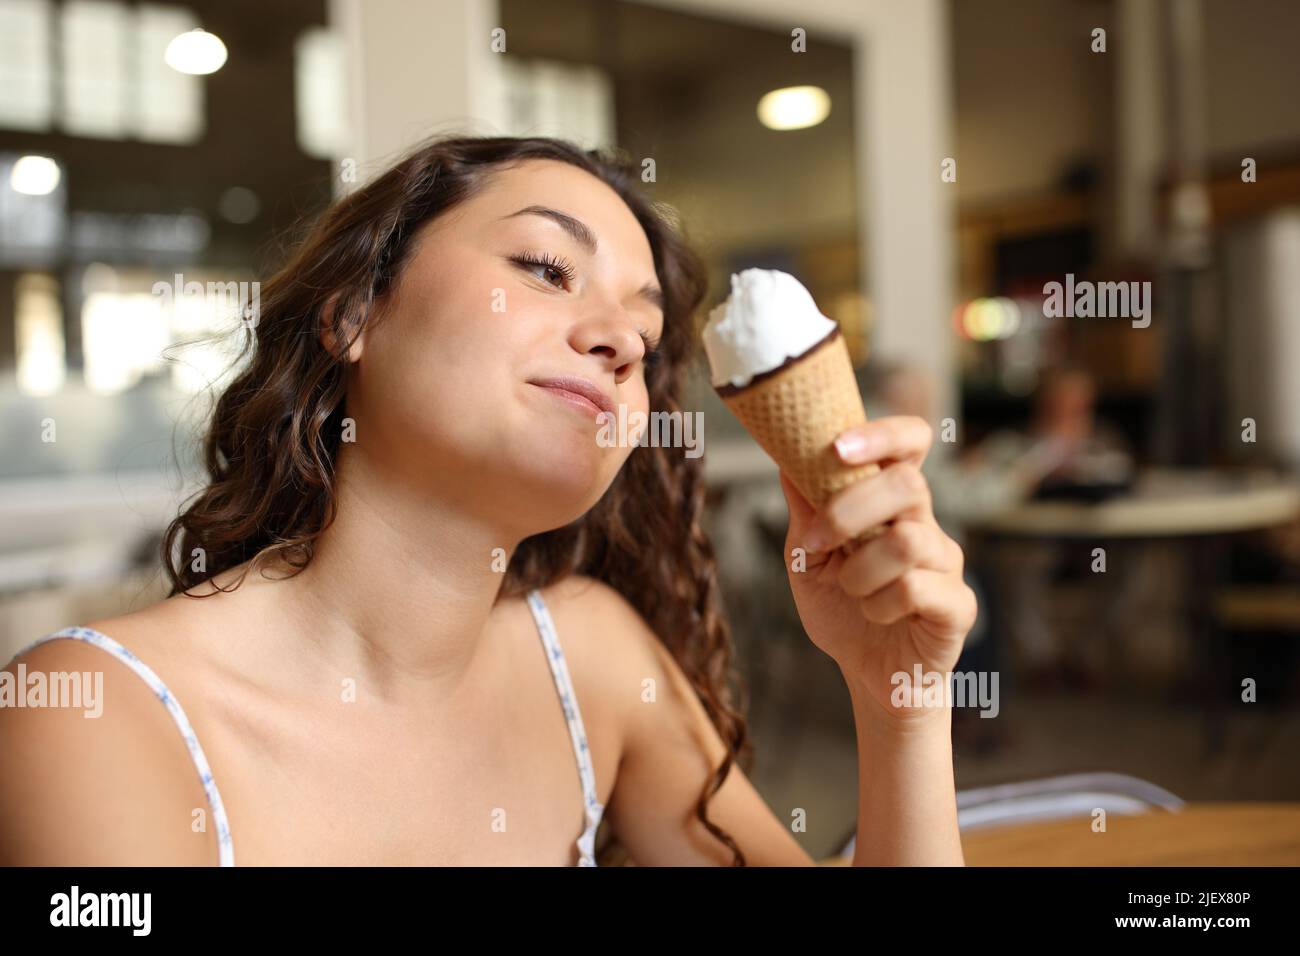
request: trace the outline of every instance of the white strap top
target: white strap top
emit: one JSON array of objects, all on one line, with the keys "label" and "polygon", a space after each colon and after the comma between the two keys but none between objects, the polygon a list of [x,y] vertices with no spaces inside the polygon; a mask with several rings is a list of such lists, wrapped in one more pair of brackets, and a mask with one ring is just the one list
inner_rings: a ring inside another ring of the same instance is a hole
[{"label": "white strap top", "polygon": [[180,703],[154,671],[134,654],[111,637],[93,629],[82,627],[70,627],[37,639],[18,652],[17,657],[46,642],[61,638],[77,639],[104,649],[119,659],[145,681],[168,710],[184,739],[204,787],[218,838],[219,866],[234,866],[233,844],[224,806],[203,750]]},{"label": "white strap top", "polygon": [[584,726],[565,660],[552,619],[538,591],[532,590],[528,595],[527,600],[547,652],[547,656],[569,730],[577,762],[582,787],[587,825],[577,842],[579,853],[578,866],[596,866],[594,851],[594,839],[604,808],[598,800],[595,778]]},{"label": "white strap top", "polygon": [[[96,630],[83,627],[69,627],[34,640],[13,656],[17,657],[48,641],[64,638],[81,640],[111,653],[142,678],[165,706],[182,735],[204,788],[218,839],[220,867],[234,866],[233,841],[224,806],[204,752],[180,703],[154,671],[129,650],[112,638]],[[565,660],[552,619],[538,591],[532,589],[526,597],[540,634],[571,737],[583,792],[586,827],[577,841],[578,866],[595,866],[594,839],[604,808],[598,801],[594,774],[582,719]]]}]

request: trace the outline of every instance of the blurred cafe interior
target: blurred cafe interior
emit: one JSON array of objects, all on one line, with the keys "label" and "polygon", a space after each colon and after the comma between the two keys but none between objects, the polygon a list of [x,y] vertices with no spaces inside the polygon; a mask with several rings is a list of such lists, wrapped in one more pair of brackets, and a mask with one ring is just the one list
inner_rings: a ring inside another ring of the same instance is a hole
[{"label": "blurred cafe interior", "polygon": [[[561,137],[656,160],[649,194],[673,210],[710,267],[712,305],[726,297],[729,274],[752,266],[794,273],[848,338],[869,415],[918,414],[935,428],[926,468],[940,525],[962,543],[981,611],[957,669],[996,676],[994,706],[954,712],[955,776],[968,863],[1300,863],[1300,188],[1300,5],[1290,0],[708,0],[0,0],[0,658],[41,634],[150,603],[166,593],[156,554],[161,530],[200,476],[194,433],[231,358],[219,337],[238,317],[210,303],[162,302],[151,290],[174,279],[251,283],[279,263],[295,225],[420,138],[440,131]],[[782,554],[786,515],[775,469],[713,393],[701,362],[689,407],[705,411],[710,518],[755,741],[751,778],[773,808],[806,807],[808,830],[795,835],[817,859],[836,859],[855,830],[856,758],[849,701],[836,666],[805,639],[792,604]],[[1120,819],[1156,821],[1102,846],[1078,822],[1100,805]],[[507,44],[494,52],[485,38],[499,26]]]}]

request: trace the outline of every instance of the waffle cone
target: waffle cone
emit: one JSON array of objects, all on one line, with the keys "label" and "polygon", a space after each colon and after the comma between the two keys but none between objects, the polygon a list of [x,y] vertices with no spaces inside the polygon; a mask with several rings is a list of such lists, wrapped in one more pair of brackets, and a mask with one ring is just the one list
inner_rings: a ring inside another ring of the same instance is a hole
[{"label": "waffle cone", "polygon": [[[820,510],[835,493],[880,471],[878,465],[846,466],[836,454],[832,441],[843,431],[866,421],[866,414],[844,338],[837,330],[812,349],[775,371],[756,377],[750,384],[738,389],[719,389],[720,397],[761,447],[773,459],[815,509]],[[873,528],[857,540],[873,537],[883,529]]]}]

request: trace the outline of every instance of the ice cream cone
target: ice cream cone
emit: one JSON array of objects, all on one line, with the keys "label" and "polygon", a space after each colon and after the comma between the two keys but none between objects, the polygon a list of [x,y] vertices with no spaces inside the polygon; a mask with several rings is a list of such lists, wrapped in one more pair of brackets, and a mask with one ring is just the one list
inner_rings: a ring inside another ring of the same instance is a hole
[{"label": "ice cream cone", "polygon": [[[840,461],[832,442],[842,431],[867,421],[863,403],[845,341],[837,328],[810,349],[773,370],[757,375],[743,386],[714,386],[720,397],[769,456],[778,464],[813,507],[819,511],[835,493],[880,471],[876,463],[853,467]],[[884,530],[878,526],[859,536],[856,541],[871,539]]]},{"label": "ice cream cone", "polygon": [[[837,325],[819,310],[809,291],[792,275],[776,270],[748,269],[731,276],[731,293],[726,301],[712,310],[701,334],[710,365],[711,383],[721,398],[816,511],[820,511],[835,493],[880,471],[876,464],[853,466],[842,463],[832,444],[840,433],[867,420],[846,344]],[[840,547],[846,554],[857,543],[880,534],[879,525]]]}]

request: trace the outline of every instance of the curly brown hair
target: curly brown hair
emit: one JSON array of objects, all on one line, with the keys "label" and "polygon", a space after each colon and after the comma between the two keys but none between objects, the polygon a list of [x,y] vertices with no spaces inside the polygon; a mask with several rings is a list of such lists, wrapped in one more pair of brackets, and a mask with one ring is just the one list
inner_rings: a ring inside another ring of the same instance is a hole
[{"label": "curly brown hair", "polygon": [[[636,217],[648,238],[664,297],[663,360],[645,371],[651,410],[676,413],[690,363],[698,357],[695,316],[708,290],[707,272],[663,208],[636,191],[637,164],[621,150],[586,150],[557,138],[439,137],[421,144],[379,177],[326,208],[280,268],[260,289],[260,316],[244,328],[243,366],[217,399],[202,449],[208,482],[165,530],[161,550],[173,597],[230,569],[277,554],[294,574],[309,564],[317,538],[336,516],[335,466],[345,414],[347,348],[400,274],[420,227],[480,190],[497,169],[531,159],[559,160],[587,171],[614,189]],[[733,852],[733,865],[745,866],[745,856],[731,836],[708,818],[708,804],[735,763],[745,769],[752,757],[743,710],[733,702],[733,692],[746,693],[732,666],[732,643],[722,608],[714,552],[701,524],[705,493],[701,462],[655,444],[636,448],[598,503],[574,523],[524,539],[513,555],[499,595],[510,598],[579,573],[607,583],[635,607],[684,671],[729,752],[702,787],[694,812],[705,828]],[[627,859],[607,826],[597,853],[602,865]],[[341,348],[326,349],[318,333],[327,322]],[[204,567],[186,560],[196,548],[204,549]]]}]

